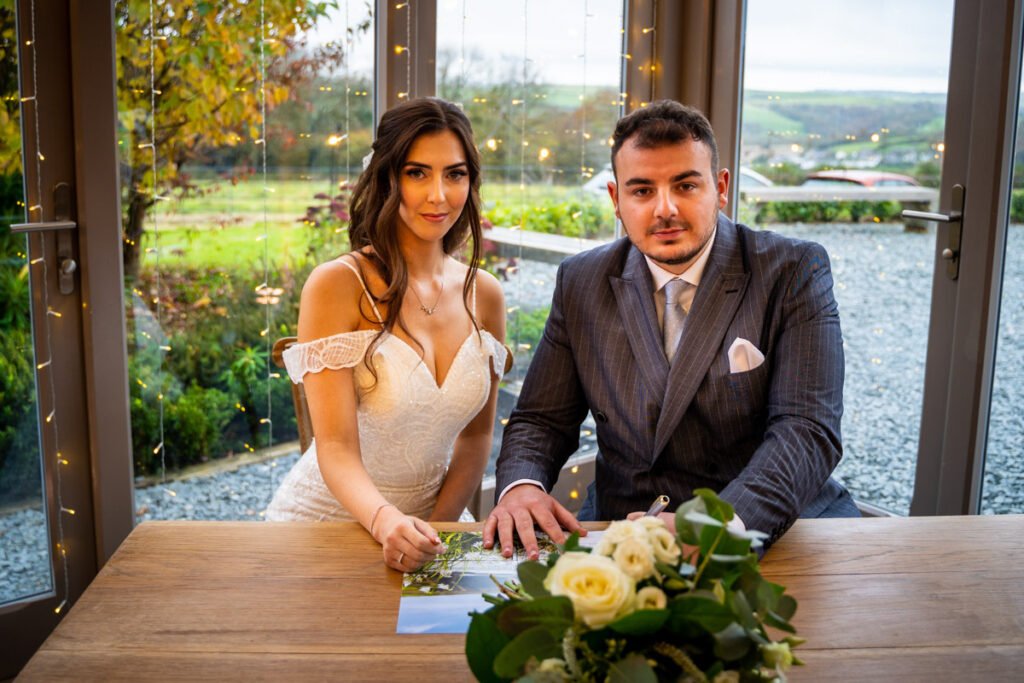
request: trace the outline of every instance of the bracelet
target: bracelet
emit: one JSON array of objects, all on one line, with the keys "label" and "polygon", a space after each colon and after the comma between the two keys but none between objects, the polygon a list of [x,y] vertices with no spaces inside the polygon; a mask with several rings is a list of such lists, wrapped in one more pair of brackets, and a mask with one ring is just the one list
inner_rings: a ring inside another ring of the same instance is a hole
[{"label": "bracelet", "polygon": [[370,535],[373,536],[373,532],[377,516],[382,509],[389,506],[395,507],[393,503],[385,502],[376,509],[371,517],[371,521],[370,525],[369,530]]}]

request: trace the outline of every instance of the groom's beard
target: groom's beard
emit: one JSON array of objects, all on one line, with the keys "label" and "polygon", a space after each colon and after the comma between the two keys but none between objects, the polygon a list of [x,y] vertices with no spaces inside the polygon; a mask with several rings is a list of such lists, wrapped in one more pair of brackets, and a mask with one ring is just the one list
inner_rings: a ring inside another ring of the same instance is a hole
[{"label": "groom's beard", "polygon": [[[714,224],[717,223],[718,212],[716,212],[712,226],[708,231],[702,242],[692,248],[668,258],[649,254],[648,255],[653,261],[668,265],[678,265],[686,263],[698,255],[706,245],[712,234],[714,234]],[[688,223],[672,220],[661,220],[656,224],[649,227],[646,232],[651,235],[657,232],[669,229],[682,229],[694,233],[693,227]]]}]

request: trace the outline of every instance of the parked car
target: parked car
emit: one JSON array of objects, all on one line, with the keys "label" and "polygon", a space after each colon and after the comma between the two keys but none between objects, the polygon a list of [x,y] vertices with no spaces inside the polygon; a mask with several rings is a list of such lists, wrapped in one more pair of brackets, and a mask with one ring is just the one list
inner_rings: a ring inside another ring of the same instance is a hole
[{"label": "parked car", "polygon": [[[607,182],[615,180],[611,165],[607,164],[583,185],[585,190],[597,194],[607,194]],[[759,187],[772,186],[773,182],[763,175],[749,168],[740,166],[739,175],[739,185],[741,189]],[[733,182],[737,182],[733,176]]]},{"label": "parked car", "polygon": [[830,170],[810,173],[800,186],[817,186],[858,185],[868,187],[919,187],[920,183],[915,179],[909,176],[888,172],[861,170]]}]

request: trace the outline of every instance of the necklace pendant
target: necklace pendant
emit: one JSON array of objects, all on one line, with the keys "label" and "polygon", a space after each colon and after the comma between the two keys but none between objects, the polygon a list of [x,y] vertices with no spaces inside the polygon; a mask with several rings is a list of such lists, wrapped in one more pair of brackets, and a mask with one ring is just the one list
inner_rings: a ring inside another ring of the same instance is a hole
[{"label": "necklace pendant", "polygon": [[420,308],[425,314],[429,316],[433,315],[435,308],[429,309],[425,306],[422,304],[420,304]]}]

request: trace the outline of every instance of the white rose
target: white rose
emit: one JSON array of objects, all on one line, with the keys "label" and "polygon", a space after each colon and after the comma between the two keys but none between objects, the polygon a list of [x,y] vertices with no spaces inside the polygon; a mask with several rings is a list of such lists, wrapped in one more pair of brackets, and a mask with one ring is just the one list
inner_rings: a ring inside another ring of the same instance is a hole
[{"label": "white rose", "polygon": [[660,562],[666,563],[674,566],[677,562],[681,555],[681,549],[676,540],[675,536],[662,525],[660,528],[653,528],[648,530],[648,538],[651,544],[656,559]]},{"label": "white rose", "polygon": [[537,672],[552,673],[566,675],[566,663],[562,659],[554,658],[550,658],[542,660],[537,668]]},{"label": "white rose", "polygon": [[641,526],[647,531],[649,532],[653,529],[661,528],[662,529],[666,529],[664,521],[659,516],[643,516],[634,521]]},{"label": "white rose", "polygon": [[667,603],[667,598],[664,592],[659,588],[655,586],[647,586],[638,591],[636,597],[637,610],[648,609],[662,609],[666,607]]},{"label": "white rose", "polygon": [[650,577],[654,571],[654,552],[649,543],[638,538],[627,538],[617,545],[612,557],[621,570],[633,579],[638,581]]},{"label": "white rose", "polygon": [[614,551],[615,547],[615,544],[611,542],[606,538],[602,537],[592,551],[595,554],[610,557]]},{"label": "white rose", "polygon": [[611,523],[604,532],[602,540],[606,540],[611,544],[616,545],[629,538],[638,538],[646,540],[646,530],[642,525],[630,520],[620,520]]},{"label": "white rose", "polygon": [[762,645],[760,649],[766,665],[770,667],[775,667],[783,671],[787,670],[792,664],[793,658],[789,644],[785,642],[773,643]]},{"label": "white rose", "polygon": [[552,595],[569,597],[573,604],[576,615],[592,628],[598,628],[632,611],[635,597],[635,582],[621,571],[614,561],[607,557],[580,552],[568,552],[561,556],[548,573],[544,581],[544,586]]}]

